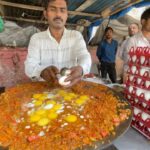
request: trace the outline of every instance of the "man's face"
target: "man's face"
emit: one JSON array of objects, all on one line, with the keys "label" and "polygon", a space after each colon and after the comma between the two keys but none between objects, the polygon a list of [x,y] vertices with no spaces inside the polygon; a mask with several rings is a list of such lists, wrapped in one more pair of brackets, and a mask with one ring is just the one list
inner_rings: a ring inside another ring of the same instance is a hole
[{"label": "man's face", "polygon": [[113,31],[112,30],[108,30],[105,34],[106,39],[112,39],[113,33]]},{"label": "man's face", "polygon": [[131,24],[128,29],[129,35],[130,36],[132,36],[139,32],[139,27],[135,24]]},{"label": "man's face", "polygon": [[56,29],[60,29],[64,28],[64,26],[66,22],[68,16],[67,5],[65,1],[66,0],[57,0],[50,2],[48,6],[47,10],[44,11],[44,14],[47,20],[48,20],[49,26]]},{"label": "man's face", "polygon": [[148,32],[150,32],[150,18],[146,19],[148,20],[142,19],[142,23],[141,21],[142,25],[142,29]]}]

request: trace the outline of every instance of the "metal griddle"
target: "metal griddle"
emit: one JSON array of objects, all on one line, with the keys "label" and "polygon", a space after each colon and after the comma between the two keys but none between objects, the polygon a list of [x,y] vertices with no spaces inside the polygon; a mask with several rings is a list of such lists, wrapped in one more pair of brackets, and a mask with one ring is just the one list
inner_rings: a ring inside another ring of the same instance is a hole
[{"label": "metal griddle", "polygon": [[[112,145],[113,142],[121,136],[126,133],[126,132],[129,128],[132,120],[132,117],[133,113],[131,113],[128,119],[123,122],[118,126],[117,126],[115,130],[116,134],[114,135],[107,136],[103,141],[100,141],[94,142],[93,146],[88,146],[88,145],[83,147],[82,150],[99,150],[105,149],[109,147],[111,145]],[[116,92],[110,88],[108,88],[108,91],[112,92],[113,95],[118,98],[119,101],[125,101],[129,104],[124,108],[128,109],[127,108],[131,110],[131,106],[123,96],[122,94]],[[4,148],[0,146],[0,150],[9,150],[9,148]],[[77,150],[81,150],[80,148],[77,148]]]}]

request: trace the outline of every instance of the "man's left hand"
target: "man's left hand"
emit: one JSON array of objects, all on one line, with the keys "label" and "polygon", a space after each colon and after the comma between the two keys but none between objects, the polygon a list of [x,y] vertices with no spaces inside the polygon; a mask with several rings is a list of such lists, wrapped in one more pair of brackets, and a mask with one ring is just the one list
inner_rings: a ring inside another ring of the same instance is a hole
[{"label": "man's left hand", "polygon": [[81,80],[83,73],[83,68],[80,66],[77,66],[70,68],[71,72],[71,74],[66,78],[65,82],[69,81],[72,82],[68,85],[64,87],[71,87],[72,86]]}]

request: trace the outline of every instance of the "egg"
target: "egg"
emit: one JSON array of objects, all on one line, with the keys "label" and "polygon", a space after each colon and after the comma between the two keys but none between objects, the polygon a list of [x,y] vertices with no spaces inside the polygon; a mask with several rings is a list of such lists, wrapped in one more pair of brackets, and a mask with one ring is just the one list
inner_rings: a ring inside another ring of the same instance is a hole
[{"label": "egg", "polygon": [[132,61],[135,62],[137,58],[137,56],[135,55],[132,56]]},{"label": "egg", "polygon": [[140,113],[141,112],[138,108],[134,108],[134,114],[136,115]]},{"label": "egg", "polygon": [[44,109],[48,110],[53,108],[54,105],[52,104],[48,104],[44,106]]},{"label": "egg", "polygon": [[34,114],[30,116],[30,122],[35,122],[39,121],[41,117],[38,115]]},{"label": "egg", "polygon": [[41,119],[36,123],[40,126],[45,126],[51,121],[47,118],[43,118]]},{"label": "egg", "polygon": [[131,70],[134,75],[137,69],[136,66],[132,66],[131,69]]},{"label": "egg", "polygon": [[50,100],[46,101],[46,104],[50,104],[55,105],[56,103],[57,102],[53,100]]},{"label": "egg", "polygon": [[150,118],[150,116],[147,114],[143,112],[142,114],[142,118],[145,122],[146,119]]},{"label": "egg", "polygon": [[143,90],[141,89],[137,89],[136,91],[136,95],[139,96],[143,93]]},{"label": "egg", "polygon": [[138,84],[140,84],[142,80],[141,78],[138,78],[137,81]]},{"label": "egg", "polygon": [[64,98],[65,101],[71,101],[72,99],[73,98],[69,95],[66,95]]},{"label": "egg", "polygon": [[55,106],[54,104],[53,110],[55,110],[55,111],[63,109],[65,107],[61,104],[56,104]]},{"label": "egg", "polygon": [[131,97],[130,95],[127,96],[129,100]]},{"label": "egg", "polygon": [[150,87],[150,81],[146,81],[145,84],[147,89],[148,88]]},{"label": "egg", "polygon": [[132,76],[129,77],[130,81],[133,81],[134,77],[135,76],[130,75]]},{"label": "egg", "polygon": [[65,75],[67,76],[71,74],[71,69],[70,71],[69,69],[65,71]]},{"label": "egg", "polygon": [[41,115],[41,116],[46,114],[46,110],[42,109],[40,109],[35,112],[37,115]]},{"label": "egg", "polygon": [[77,99],[75,102],[77,103],[75,104],[82,105],[87,101],[83,99],[78,98],[80,99]]},{"label": "egg", "polygon": [[144,108],[148,105],[146,103],[142,103],[142,105]]},{"label": "egg", "polygon": [[143,76],[146,71],[146,69],[145,68],[141,68],[140,73],[141,76]]},{"label": "egg", "polygon": [[34,94],[33,97],[34,99],[38,99],[41,95],[42,94]]},{"label": "egg", "polygon": [[129,92],[132,93],[133,89],[133,87],[131,85],[129,88]]},{"label": "egg", "polygon": [[143,64],[144,64],[145,60],[145,56],[141,56],[140,59],[140,63]]},{"label": "egg", "polygon": [[138,101],[138,99],[136,97],[135,100],[136,104]]},{"label": "egg", "polygon": [[73,123],[77,121],[77,117],[74,115],[69,115],[64,119],[68,122]]},{"label": "egg", "polygon": [[140,122],[139,124],[141,125],[139,126],[143,126],[143,123]]},{"label": "egg", "polygon": [[52,120],[57,118],[58,116],[58,114],[54,112],[52,112],[48,114],[47,117]]},{"label": "egg", "polygon": [[145,100],[148,101],[150,100],[150,92],[146,91],[145,92]]},{"label": "egg", "polygon": [[62,76],[59,80],[59,84],[63,86],[66,86],[70,84],[72,82],[69,81],[65,82],[65,78],[66,80],[67,76]]}]

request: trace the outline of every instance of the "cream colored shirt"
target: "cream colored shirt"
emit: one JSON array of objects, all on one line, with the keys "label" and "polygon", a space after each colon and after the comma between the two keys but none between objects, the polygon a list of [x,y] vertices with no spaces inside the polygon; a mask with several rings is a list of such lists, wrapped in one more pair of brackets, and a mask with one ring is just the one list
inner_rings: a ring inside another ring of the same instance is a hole
[{"label": "cream colored shirt", "polygon": [[26,73],[30,78],[35,77],[40,80],[40,75],[42,70],[51,65],[55,66],[59,69],[63,68],[64,67],[68,67],[68,68],[79,65],[83,68],[83,73],[85,74],[89,73],[91,66],[91,57],[86,47],[85,41],[84,40],[80,32],[73,30],[69,30],[65,29],[62,37],[60,43],[57,42],[53,37],[50,32],[48,28],[46,31],[34,34],[31,39],[28,48],[28,53],[27,58],[25,62],[25,71]]}]

